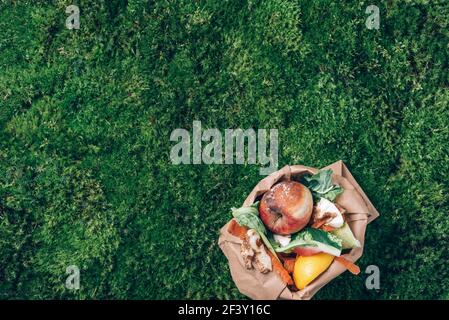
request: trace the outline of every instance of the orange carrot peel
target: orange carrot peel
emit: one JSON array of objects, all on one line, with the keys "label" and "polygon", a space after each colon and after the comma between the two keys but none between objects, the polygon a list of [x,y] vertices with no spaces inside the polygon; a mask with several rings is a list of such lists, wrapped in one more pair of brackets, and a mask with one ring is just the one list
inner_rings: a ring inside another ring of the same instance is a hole
[{"label": "orange carrot peel", "polygon": [[297,258],[286,258],[288,259],[284,259],[284,267],[287,271],[288,273],[292,274],[294,270],[294,266],[296,259]]},{"label": "orange carrot peel", "polygon": [[357,275],[360,273],[360,268],[351,261],[342,256],[338,256],[340,257],[335,257],[335,260],[343,265],[346,269],[352,273],[352,274]]},{"label": "orange carrot peel", "polygon": [[248,228],[240,225],[233,219],[230,223],[227,230],[230,234],[239,238],[242,240],[244,240],[247,232],[248,230]]},{"label": "orange carrot peel", "polygon": [[293,285],[294,283],[289,273],[284,267],[280,261],[273,255],[273,253],[268,250],[267,251],[268,255],[270,256],[273,268],[273,271],[275,271],[286,285]]},{"label": "orange carrot peel", "polygon": [[325,225],[323,225],[319,228],[322,230],[327,232],[331,232],[337,229],[331,226]]}]

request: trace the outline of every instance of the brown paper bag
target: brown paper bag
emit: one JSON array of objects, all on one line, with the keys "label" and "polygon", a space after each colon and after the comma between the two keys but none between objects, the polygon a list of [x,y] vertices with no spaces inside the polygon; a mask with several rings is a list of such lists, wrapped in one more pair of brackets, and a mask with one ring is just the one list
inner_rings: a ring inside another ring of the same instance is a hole
[{"label": "brown paper bag", "polygon": [[[291,292],[274,271],[266,274],[262,274],[254,268],[250,270],[246,269],[240,253],[241,240],[227,232],[229,222],[221,229],[218,244],[228,260],[232,278],[241,293],[253,299],[278,299],[299,300],[310,299],[321,288],[346,270],[340,263],[334,261],[328,269],[301,291]],[[380,215],[342,161],[338,161],[322,169],[333,169],[333,182],[339,184],[345,191],[337,198],[336,202],[347,210],[348,223],[354,235],[361,243],[361,248],[355,248],[343,256],[353,262],[357,261],[361,256],[363,252],[366,225]],[[286,166],[261,180],[244,201],[243,206],[248,206],[255,202],[277,182],[290,179],[297,180],[305,173],[316,173],[319,169],[297,165],[292,166]]]}]

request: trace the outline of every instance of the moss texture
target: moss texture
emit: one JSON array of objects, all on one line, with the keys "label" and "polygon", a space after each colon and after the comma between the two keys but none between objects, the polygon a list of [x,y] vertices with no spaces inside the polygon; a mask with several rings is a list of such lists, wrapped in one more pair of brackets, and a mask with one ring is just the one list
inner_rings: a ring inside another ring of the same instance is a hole
[{"label": "moss texture", "polygon": [[[204,128],[278,128],[280,137],[279,165],[302,164],[319,167],[343,158],[383,216],[368,227],[366,250],[359,264],[363,270],[373,263],[381,268],[381,290],[366,290],[365,277],[344,274],[320,291],[316,299],[424,299],[449,297],[448,245],[449,213],[449,74],[448,70],[449,10],[448,1],[378,1],[381,18],[379,31],[365,28],[367,1],[246,0],[170,1],[119,0],[75,1],[2,1],[0,10],[0,298],[127,299],[213,299],[243,298],[232,281],[225,258],[217,246],[218,230],[230,217],[230,207],[239,205],[261,177],[257,165],[171,165],[169,135],[175,128],[191,129],[194,120],[200,120]],[[81,289],[75,292],[65,288],[66,266],[74,264],[81,269]],[[65,7],[75,3],[81,8],[81,29],[67,30]]]}]

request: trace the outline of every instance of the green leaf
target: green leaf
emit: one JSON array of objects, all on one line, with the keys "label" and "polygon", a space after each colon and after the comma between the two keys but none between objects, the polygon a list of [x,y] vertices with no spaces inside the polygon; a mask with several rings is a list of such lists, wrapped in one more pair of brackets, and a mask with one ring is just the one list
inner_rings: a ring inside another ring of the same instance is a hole
[{"label": "green leaf", "polygon": [[319,229],[311,228],[307,228],[303,230],[292,236],[292,241],[288,245],[284,247],[280,247],[276,248],[276,252],[291,252],[294,248],[299,247],[315,247],[320,249],[324,252],[337,256],[341,255],[342,245],[342,240],[332,234]]},{"label": "green leaf", "polygon": [[301,182],[311,191],[313,196],[316,201],[323,197],[333,202],[344,190],[340,186],[332,184],[332,172],[331,168],[326,170],[320,170],[317,174],[311,175],[305,175]]},{"label": "green leaf", "polygon": [[231,208],[233,217],[236,218],[237,218],[242,215],[248,214],[254,214],[258,216],[258,208],[259,202],[257,202],[249,206],[237,208]]},{"label": "green leaf", "polygon": [[240,225],[245,226],[251,229],[255,229],[259,234],[266,234],[266,230],[265,227],[262,222],[257,215],[251,212],[247,212],[239,215],[236,217],[236,220]]},{"label": "green leaf", "polygon": [[236,220],[241,226],[245,226],[256,231],[259,235],[266,246],[274,255],[277,258],[276,252],[267,236],[267,230],[264,225],[259,216],[258,207],[259,201],[250,206],[238,208],[231,208],[233,216]]}]

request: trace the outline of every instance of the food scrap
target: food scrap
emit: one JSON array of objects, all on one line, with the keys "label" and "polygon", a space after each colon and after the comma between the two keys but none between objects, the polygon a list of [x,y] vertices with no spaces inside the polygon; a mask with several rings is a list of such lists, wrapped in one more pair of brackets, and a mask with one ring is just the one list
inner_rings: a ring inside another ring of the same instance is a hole
[{"label": "food scrap", "polygon": [[267,253],[259,235],[254,229],[249,229],[246,234],[246,236],[241,245],[241,254],[244,260],[245,265],[247,269],[251,269],[255,265],[258,270],[262,273],[266,273],[272,270],[271,258]]},{"label": "food scrap", "polygon": [[338,197],[344,190],[339,186],[332,183],[332,170],[322,170],[314,175],[306,175],[302,177],[301,182],[293,181],[282,181],[275,185],[262,196],[261,203],[257,202],[250,206],[232,210],[234,218],[228,226],[228,232],[242,240],[241,249],[241,255],[246,269],[256,268],[261,273],[275,272],[292,291],[302,290],[328,269],[334,261],[342,265],[353,274],[358,275],[361,271],[354,263],[343,256],[344,250],[361,247],[360,243],[355,237],[346,219],[346,210],[335,202]]}]

